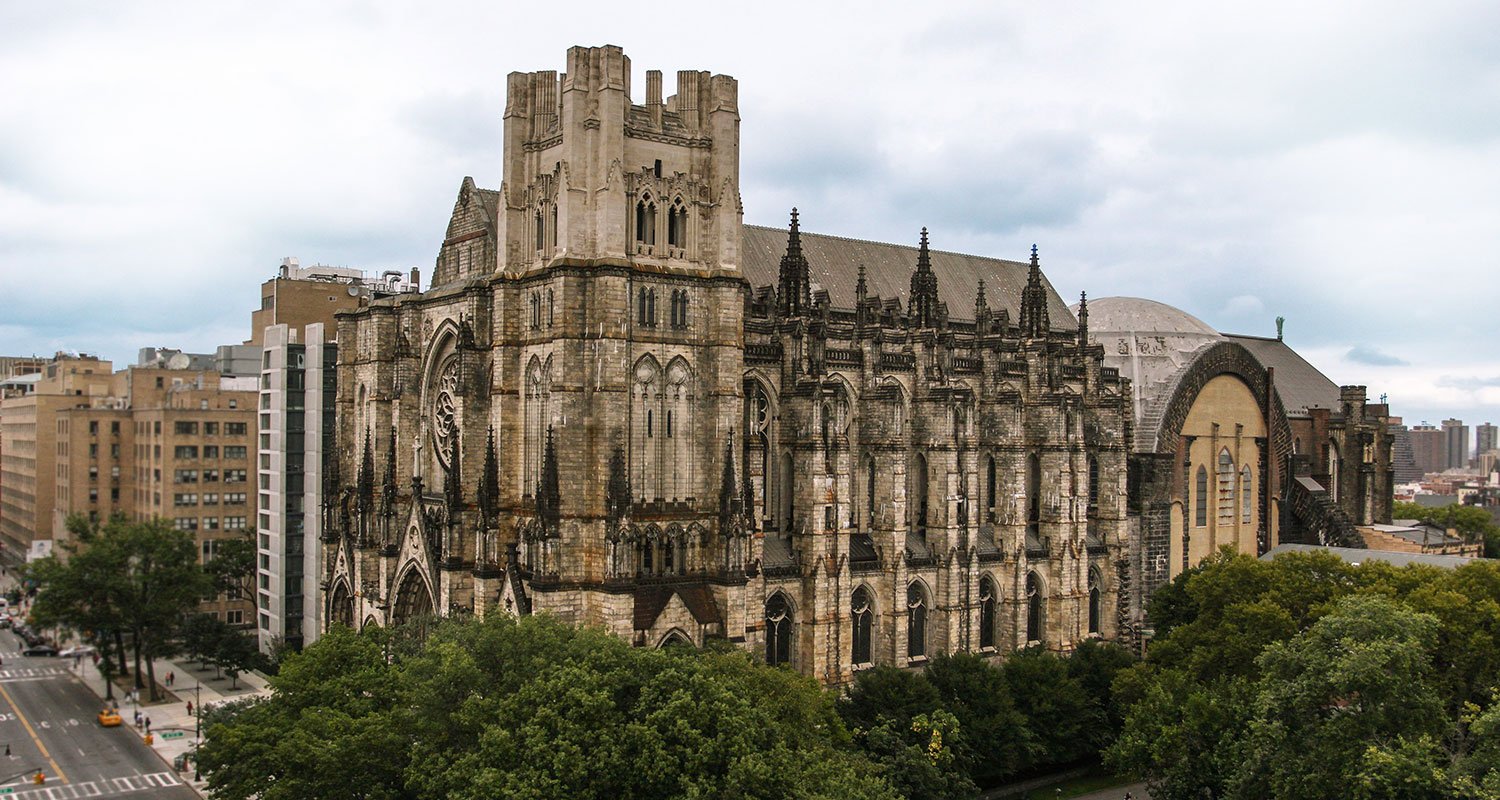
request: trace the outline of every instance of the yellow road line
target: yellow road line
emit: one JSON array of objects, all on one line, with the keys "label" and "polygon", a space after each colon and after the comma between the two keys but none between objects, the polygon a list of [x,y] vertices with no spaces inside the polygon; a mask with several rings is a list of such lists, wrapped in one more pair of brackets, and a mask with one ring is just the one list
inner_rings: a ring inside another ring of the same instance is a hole
[{"label": "yellow road line", "polygon": [[0,684],[0,693],[16,714],[17,719],[21,721],[44,757],[50,764],[61,782],[68,783],[67,778],[57,763],[51,756],[30,723],[25,717],[4,686]]}]

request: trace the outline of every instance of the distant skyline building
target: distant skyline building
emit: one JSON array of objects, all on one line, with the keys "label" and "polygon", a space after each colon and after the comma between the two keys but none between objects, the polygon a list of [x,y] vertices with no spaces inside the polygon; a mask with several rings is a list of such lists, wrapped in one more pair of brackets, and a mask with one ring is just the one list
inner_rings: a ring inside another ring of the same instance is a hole
[{"label": "distant skyline building", "polygon": [[1393,479],[1396,483],[1411,483],[1420,481],[1424,474],[1416,459],[1410,433],[1401,417],[1388,417],[1387,423],[1392,434],[1392,457]]},{"label": "distant skyline building", "polygon": [[1487,422],[1476,427],[1476,441],[1475,454],[1476,458],[1500,447],[1500,427]]},{"label": "distant skyline building", "polygon": [[1445,462],[1445,443],[1443,431],[1425,422],[1411,427],[1408,435],[1416,465],[1423,475],[1443,471]]},{"label": "distant skyline building", "polygon": [[1444,443],[1444,454],[1443,469],[1463,469],[1469,467],[1469,428],[1459,419],[1447,419],[1442,422],[1442,427]]}]

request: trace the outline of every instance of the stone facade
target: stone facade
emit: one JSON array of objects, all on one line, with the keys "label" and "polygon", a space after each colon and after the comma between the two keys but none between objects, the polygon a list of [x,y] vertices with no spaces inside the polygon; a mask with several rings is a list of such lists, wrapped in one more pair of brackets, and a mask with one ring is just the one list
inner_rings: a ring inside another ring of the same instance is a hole
[{"label": "stone facade", "polygon": [[837,306],[813,281],[794,215],[775,287],[755,289],[741,267],[737,85],[729,76],[679,71],[676,96],[662,99],[659,73],[649,71],[645,106],[630,103],[628,61],[617,47],[571,49],[566,73],[511,74],[506,114],[504,183],[494,192],[463,180],[429,291],[381,300],[339,315],[337,457],[324,472],[325,617],[355,625],[398,623],[428,613],[544,612],[607,628],[641,646],[722,637],[835,684],[867,664],[915,664],[946,650],[1000,653],[1033,641],[1066,650],[1088,635],[1115,636],[1125,540],[1125,466],[1130,420],[1122,384],[1044,281],[1035,252],[1020,293],[991,310],[979,285],[974,320],[949,319],[925,237],[912,253],[909,304],[868,294],[862,274],[855,302]]}]

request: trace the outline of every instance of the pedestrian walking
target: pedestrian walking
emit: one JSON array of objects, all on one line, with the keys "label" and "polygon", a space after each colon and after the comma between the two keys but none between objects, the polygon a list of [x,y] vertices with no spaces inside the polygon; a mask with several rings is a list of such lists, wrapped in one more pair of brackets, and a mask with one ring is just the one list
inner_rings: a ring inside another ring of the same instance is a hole
[{"label": "pedestrian walking", "polygon": [[151,729],[151,720],[148,714],[144,719],[145,732],[150,735]]},{"label": "pedestrian walking", "polygon": [[135,726],[139,729],[142,725],[142,716],[139,710],[137,708],[133,714],[134,722]]},{"label": "pedestrian walking", "polygon": [[166,684],[169,688],[173,685],[175,677],[175,672],[169,671],[166,677]]},{"label": "pedestrian walking", "polygon": [[186,712],[189,716],[193,716],[193,709],[194,709],[192,701],[187,701],[186,706]]}]

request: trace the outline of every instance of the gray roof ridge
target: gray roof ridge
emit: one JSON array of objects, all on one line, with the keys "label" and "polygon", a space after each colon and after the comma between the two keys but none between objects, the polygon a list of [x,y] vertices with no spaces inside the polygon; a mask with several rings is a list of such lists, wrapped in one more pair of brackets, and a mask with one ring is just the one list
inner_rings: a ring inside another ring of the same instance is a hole
[{"label": "gray roof ridge", "polygon": [[[835,234],[821,233],[802,228],[798,232],[803,236],[814,236],[829,239],[890,247],[897,247],[909,249],[915,252],[919,250],[919,246]],[[929,253],[936,254],[951,255],[968,258],[977,258],[993,261],[998,261],[1025,267],[1029,266],[1029,262],[971,253],[952,251],[929,247]],[[743,227],[750,227],[768,231],[778,231],[786,232],[788,228],[742,223]]]}]

